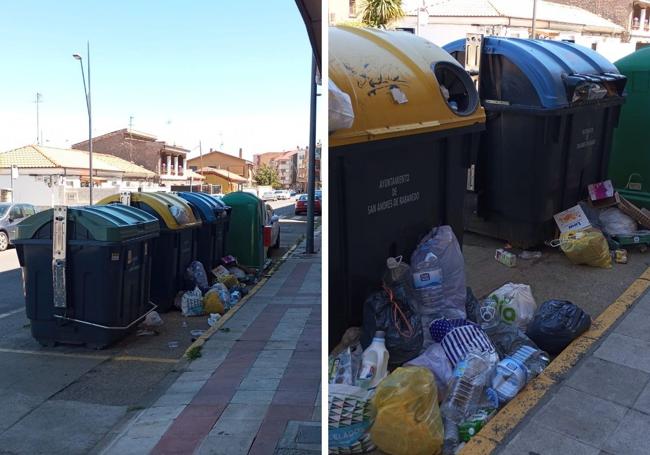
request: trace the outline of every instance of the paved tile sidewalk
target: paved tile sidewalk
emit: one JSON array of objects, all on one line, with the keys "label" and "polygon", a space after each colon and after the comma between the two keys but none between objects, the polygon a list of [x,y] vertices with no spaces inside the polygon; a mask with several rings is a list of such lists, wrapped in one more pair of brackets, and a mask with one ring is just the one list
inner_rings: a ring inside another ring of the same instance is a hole
[{"label": "paved tile sidewalk", "polygon": [[548,392],[545,398],[512,433],[509,438],[496,453],[503,455],[527,454],[548,455],[562,454],[583,455],[645,455],[650,453],[650,446],[646,438],[650,430],[650,293],[646,293],[628,312],[585,356],[573,369],[570,375]]},{"label": "paved tile sidewalk", "polygon": [[[120,455],[150,453],[155,454],[320,454],[321,308],[321,255],[304,256],[304,242],[295,251],[254,296],[249,299],[229,321],[203,345],[201,357],[191,363],[160,399],[150,408],[140,413],[103,453]],[[320,248],[320,237],[316,245]]]}]

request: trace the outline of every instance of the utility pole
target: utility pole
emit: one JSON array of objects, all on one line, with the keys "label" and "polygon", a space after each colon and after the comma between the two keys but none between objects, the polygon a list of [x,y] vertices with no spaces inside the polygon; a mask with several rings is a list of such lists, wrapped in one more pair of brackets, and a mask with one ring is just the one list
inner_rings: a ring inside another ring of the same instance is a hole
[{"label": "utility pole", "polygon": [[133,121],[134,117],[132,116],[130,116],[129,119],[129,130],[132,130],[133,126]]},{"label": "utility pole", "polygon": [[536,23],[536,12],[537,0],[533,0],[533,6],[532,25],[532,39],[535,39]]},{"label": "utility pole", "polygon": [[315,58],[312,54],[311,88],[310,107],[310,126],[309,139],[308,162],[308,183],[307,220],[306,245],[306,254],[312,254],[315,252],[314,247],[314,216],[315,194],[315,152],[316,120],[316,99],[317,101],[316,78],[317,67]]},{"label": "utility pole", "polygon": [[42,96],[43,95],[38,92],[37,91],[35,100],[36,106],[36,122],[37,142],[36,140],[37,145],[41,145],[42,136],[40,132],[40,122],[39,105],[42,101]]}]

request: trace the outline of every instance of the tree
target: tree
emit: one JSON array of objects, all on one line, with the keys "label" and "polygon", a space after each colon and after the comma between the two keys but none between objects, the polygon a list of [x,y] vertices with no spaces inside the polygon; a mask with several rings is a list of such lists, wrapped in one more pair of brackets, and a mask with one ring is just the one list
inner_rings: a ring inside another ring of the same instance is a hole
[{"label": "tree", "polygon": [[365,0],[361,7],[361,18],[364,24],[373,27],[384,28],[390,23],[403,17],[404,13],[401,0]]},{"label": "tree", "polygon": [[265,164],[258,167],[257,171],[255,172],[254,179],[258,186],[271,186],[274,188],[279,188],[281,185],[279,177],[276,169],[268,165]]}]

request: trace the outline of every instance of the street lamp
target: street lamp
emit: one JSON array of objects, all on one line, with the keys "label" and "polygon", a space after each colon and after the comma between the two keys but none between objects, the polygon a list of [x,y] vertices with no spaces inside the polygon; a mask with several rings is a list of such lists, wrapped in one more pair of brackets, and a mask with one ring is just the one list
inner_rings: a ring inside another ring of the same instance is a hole
[{"label": "street lamp", "polygon": [[72,55],[74,59],[79,61],[81,70],[87,107],[88,117],[89,151],[89,201],[90,205],[93,205],[93,172],[92,155],[93,151],[92,142],[92,119],[91,108],[90,73],[89,50],[89,42],[87,42],[87,66],[88,84],[86,87],[86,77],[84,73],[83,63],[81,55],[76,53]]}]

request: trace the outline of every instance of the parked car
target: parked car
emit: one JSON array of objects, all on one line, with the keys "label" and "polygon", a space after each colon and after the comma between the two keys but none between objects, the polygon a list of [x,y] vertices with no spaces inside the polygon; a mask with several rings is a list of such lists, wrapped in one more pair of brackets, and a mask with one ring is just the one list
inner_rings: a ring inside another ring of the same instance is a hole
[{"label": "parked car", "polygon": [[278,199],[277,195],[275,191],[268,191],[263,193],[261,199],[264,201],[275,201]]},{"label": "parked car", "polygon": [[[296,200],[294,212],[297,215],[303,214],[307,214],[308,206],[308,194],[303,194]],[[314,200],[314,213],[317,215],[321,215],[321,196],[317,193]]]},{"label": "parked car", "polygon": [[29,204],[0,203],[0,251],[5,251],[16,237],[17,230],[16,225],[24,219],[36,213],[36,209],[33,205]]},{"label": "parked car", "polygon": [[271,230],[271,235],[270,248],[280,248],[280,226],[279,217],[273,213],[275,212],[270,205],[266,204],[266,213],[265,226],[270,226]]},{"label": "parked car", "polygon": [[278,200],[285,200],[290,199],[291,196],[289,191],[287,190],[275,190],[274,193],[275,193]]}]

